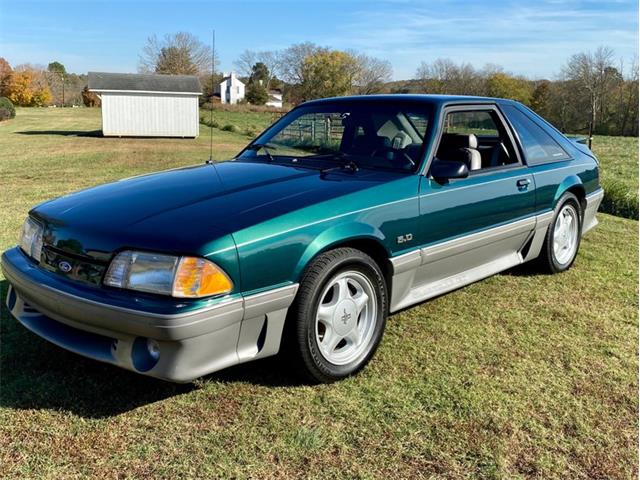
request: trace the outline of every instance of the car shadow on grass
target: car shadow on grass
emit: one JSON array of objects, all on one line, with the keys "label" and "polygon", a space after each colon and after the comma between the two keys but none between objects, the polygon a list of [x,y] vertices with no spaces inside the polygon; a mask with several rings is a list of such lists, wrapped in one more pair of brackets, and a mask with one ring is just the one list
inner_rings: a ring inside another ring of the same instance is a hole
[{"label": "car shadow on grass", "polygon": [[230,368],[207,376],[192,383],[176,384],[148,377],[74,354],[52,344],[27,330],[9,314],[4,302],[9,284],[3,279],[0,283],[0,407],[12,409],[66,411],[85,418],[102,418],[111,417],[150,404],[206,387],[208,382],[231,383],[239,382],[270,386],[300,385],[294,376],[288,372],[280,358],[270,358]]},{"label": "car shadow on grass", "polygon": [[29,130],[25,131],[20,131],[15,133],[22,135],[55,135],[66,136],[89,137],[103,137],[102,130],[93,130],[89,131],[79,130]]},{"label": "car shadow on grass", "polygon": [[528,277],[543,276],[549,275],[549,273],[544,271],[535,260],[533,260],[516,266],[504,271],[500,273],[500,275],[515,276],[524,276]]}]

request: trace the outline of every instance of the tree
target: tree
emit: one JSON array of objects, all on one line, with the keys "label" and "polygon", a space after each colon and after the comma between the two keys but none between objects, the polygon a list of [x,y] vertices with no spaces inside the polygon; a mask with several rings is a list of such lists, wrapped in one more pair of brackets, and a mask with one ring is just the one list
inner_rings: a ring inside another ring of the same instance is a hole
[{"label": "tree", "polygon": [[253,51],[249,50],[244,50],[238,58],[238,59],[234,61],[234,65],[240,76],[246,77],[250,77],[252,73],[254,65],[258,62],[258,52]]},{"label": "tree", "polygon": [[566,80],[573,81],[579,88],[583,98],[588,101],[589,115],[589,120],[588,122],[590,133],[596,129],[603,103],[603,98],[606,94],[609,86],[613,77],[611,69],[613,68],[613,50],[608,47],[601,46],[594,52],[585,52],[573,55],[567,63],[563,71],[563,75]]},{"label": "tree", "polygon": [[0,96],[7,96],[7,91],[13,71],[10,65],[4,57],[0,57]]},{"label": "tree", "polygon": [[67,73],[65,68],[64,65],[59,62],[55,61],[50,63],[49,63],[47,67],[47,71],[61,75],[65,75]]},{"label": "tree", "polygon": [[512,99],[529,105],[531,98],[531,90],[528,82],[524,79],[511,76],[505,73],[492,73],[486,80],[486,92],[488,96]]},{"label": "tree", "polygon": [[81,93],[83,104],[87,107],[101,107],[101,101],[99,97],[93,92],[89,91],[88,86],[85,86]]},{"label": "tree", "polygon": [[456,65],[450,60],[441,58],[436,60],[431,64],[424,62],[421,63],[416,72],[416,78],[420,81],[423,91],[427,93],[443,94],[452,88],[450,84],[453,78]]},{"label": "tree", "polygon": [[250,77],[250,82],[255,83],[262,85],[266,88],[269,82],[270,77],[270,73],[266,65],[262,62],[257,62],[252,68]]},{"label": "tree", "polygon": [[186,49],[173,46],[161,48],[154,72],[164,74],[178,74],[195,75],[199,73],[198,67],[193,62],[189,54]]},{"label": "tree", "polygon": [[326,48],[320,47],[310,42],[306,42],[292,45],[286,49],[281,54],[281,65],[280,74],[282,79],[291,84],[302,84],[305,74],[305,59],[310,56],[315,54],[330,51]]},{"label": "tree", "polygon": [[365,54],[350,53],[354,58],[357,64],[357,72],[355,78],[355,89],[357,94],[371,94],[381,92],[387,82],[391,81],[393,71],[390,62],[365,55]]},{"label": "tree", "polygon": [[542,80],[536,85],[531,96],[531,108],[542,117],[547,118],[550,116],[551,110],[551,82],[547,80]]},{"label": "tree", "polygon": [[[212,53],[211,48],[203,43],[190,33],[180,32],[173,34],[167,34],[160,40],[154,35],[149,37],[140,57],[139,71],[166,74],[184,74],[193,75],[210,71],[212,66]],[[216,54],[216,65],[218,64]]]},{"label": "tree", "polygon": [[31,68],[24,68],[13,72],[8,87],[7,97],[15,104],[21,106],[43,106],[48,104],[51,100],[51,92],[48,86],[41,81],[39,77],[39,72]]},{"label": "tree", "polygon": [[4,97],[0,97],[0,121],[9,120],[7,119],[15,118],[15,114],[16,114],[14,105],[12,103],[8,98]]},{"label": "tree", "polygon": [[249,78],[253,76],[253,67],[259,63],[263,64],[269,74],[262,79],[267,90],[273,86],[272,84],[279,74],[281,70],[283,53],[276,51],[257,51],[245,50],[234,63],[234,65],[240,75]]},{"label": "tree", "polygon": [[[59,62],[55,61],[48,64],[47,71],[51,74],[47,77],[50,89],[56,92],[61,91],[60,98],[60,103],[63,108],[65,105],[65,93],[66,75],[67,77],[65,66]],[[56,94],[55,97],[59,97]]]},{"label": "tree", "polygon": [[256,105],[264,105],[268,100],[268,93],[265,87],[255,82],[251,82],[247,87],[245,95],[245,99],[251,104]]},{"label": "tree", "polygon": [[[638,99],[639,95],[638,80],[639,75],[637,58],[633,58],[628,75],[618,88],[618,104],[617,109],[618,118],[617,122],[618,126],[617,135],[638,135]],[[623,64],[619,71],[624,72]]]},{"label": "tree", "polygon": [[307,100],[311,99],[346,95],[350,93],[358,70],[358,64],[352,56],[345,52],[335,50],[331,51],[320,51],[306,56],[303,61],[300,74],[302,79],[300,83],[302,99]]},{"label": "tree", "polygon": [[201,74],[199,77],[203,92],[199,98],[199,102],[201,106],[207,103],[213,103],[217,98],[218,102],[220,98],[214,97],[216,89],[222,81],[223,76],[220,74],[214,74],[212,79],[211,73],[206,74]]},{"label": "tree", "polygon": [[470,95],[482,93],[482,84],[480,76],[470,64],[464,64],[456,65],[449,59],[440,58],[431,63],[422,62],[418,68],[416,74],[417,79],[419,80],[423,91],[427,93]]}]

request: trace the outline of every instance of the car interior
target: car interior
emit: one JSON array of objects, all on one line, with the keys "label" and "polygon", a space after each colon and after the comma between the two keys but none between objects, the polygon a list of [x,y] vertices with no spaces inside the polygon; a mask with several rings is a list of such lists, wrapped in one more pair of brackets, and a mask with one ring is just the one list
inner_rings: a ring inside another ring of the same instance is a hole
[{"label": "car interior", "polygon": [[287,125],[268,140],[274,155],[282,157],[287,156],[297,158],[323,157],[332,155],[353,156],[356,163],[361,166],[407,171],[413,171],[418,166],[429,118],[427,113],[403,111],[390,108],[356,109],[346,112],[314,112],[304,113]]},{"label": "car interior", "polygon": [[448,113],[445,122],[444,130],[436,154],[436,158],[441,161],[461,161],[465,163],[470,172],[503,167],[518,163],[518,159],[513,145],[502,123],[494,111],[484,111],[473,110],[469,111],[456,111]]},{"label": "car interior", "polygon": [[410,170],[417,165],[423,142],[423,136],[426,129],[426,117],[399,112],[393,115],[387,114],[353,114],[346,116],[343,120],[344,132],[342,137],[340,151],[349,154],[361,156],[369,156],[386,160],[391,168]]}]

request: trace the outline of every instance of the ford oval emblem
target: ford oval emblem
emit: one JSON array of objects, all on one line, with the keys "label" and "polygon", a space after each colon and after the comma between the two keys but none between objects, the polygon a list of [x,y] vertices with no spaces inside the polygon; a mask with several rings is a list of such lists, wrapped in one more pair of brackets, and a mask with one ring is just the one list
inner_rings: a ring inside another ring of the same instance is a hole
[{"label": "ford oval emblem", "polygon": [[69,262],[65,261],[62,261],[58,263],[58,267],[62,272],[67,273],[71,271],[72,270],[72,266]]}]

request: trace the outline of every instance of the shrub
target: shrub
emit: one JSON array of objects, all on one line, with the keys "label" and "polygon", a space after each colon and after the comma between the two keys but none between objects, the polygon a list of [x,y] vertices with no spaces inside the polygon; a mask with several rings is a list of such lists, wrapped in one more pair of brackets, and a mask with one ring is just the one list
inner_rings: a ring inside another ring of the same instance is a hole
[{"label": "shrub", "polygon": [[8,98],[4,97],[0,97],[0,121],[10,119],[15,117],[15,108],[12,102]]},{"label": "shrub", "polygon": [[258,130],[252,127],[247,127],[243,132],[243,134],[247,136],[252,138],[256,136],[258,132]]},{"label": "shrub", "polygon": [[81,93],[83,104],[87,107],[101,107],[101,101],[99,97],[94,93],[89,91],[87,84],[83,89]]},{"label": "shrub", "polygon": [[254,83],[250,83],[247,88],[245,98],[250,104],[257,105],[264,105],[268,100],[268,94],[265,88],[258,84]]},{"label": "shrub", "polygon": [[638,194],[623,184],[615,181],[604,181],[603,184],[605,195],[601,205],[598,211],[618,216],[637,220],[639,218],[638,201],[639,201]]},{"label": "shrub", "polygon": [[220,124],[214,118],[213,120],[207,115],[202,115],[200,118],[200,123],[207,126],[207,127],[220,128]]},{"label": "shrub", "polygon": [[241,130],[236,125],[230,124],[225,124],[221,129],[221,130],[235,133],[237,133]]}]

